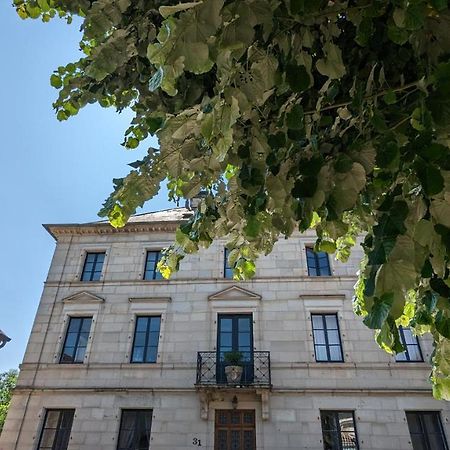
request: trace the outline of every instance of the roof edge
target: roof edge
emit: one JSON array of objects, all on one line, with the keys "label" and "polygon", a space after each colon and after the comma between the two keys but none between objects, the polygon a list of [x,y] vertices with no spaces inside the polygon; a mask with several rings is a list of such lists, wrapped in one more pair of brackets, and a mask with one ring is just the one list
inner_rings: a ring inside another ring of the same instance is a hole
[{"label": "roof edge", "polygon": [[43,224],[44,229],[57,241],[60,236],[67,235],[108,234],[138,232],[175,231],[183,220],[175,220],[171,221],[139,222],[127,223],[123,228],[115,228],[108,223],[89,223],[81,224],[77,223],[67,224]]}]

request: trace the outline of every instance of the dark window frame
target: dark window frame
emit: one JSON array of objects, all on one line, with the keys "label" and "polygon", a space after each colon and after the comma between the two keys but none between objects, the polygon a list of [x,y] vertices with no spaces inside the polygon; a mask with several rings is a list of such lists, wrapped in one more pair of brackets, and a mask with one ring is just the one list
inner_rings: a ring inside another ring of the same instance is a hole
[{"label": "dark window frame", "polygon": [[231,313],[225,312],[227,313],[217,313],[217,335],[216,344],[217,352],[219,352],[221,347],[222,325],[222,320],[227,319],[232,320],[232,331],[230,332],[232,335],[231,351],[239,351],[239,327],[238,323],[239,319],[248,319],[250,328],[249,331],[250,341],[249,346],[252,353],[254,346],[254,335],[253,322],[254,318],[252,312],[247,312]]},{"label": "dark window frame", "polygon": [[[424,362],[423,354],[421,348],[420,343],[417,336],[411,333],[417,343],[413,344],[407,344],[406,339],[404,333],[404,327],[400,326],[399,329],[399,335],[401,342],[405,349],[404,352],[397,354],[395,357],[396,362],[404,362],[408,363],[413,362]],[[421,359],[412,359],[409,351],[409,347],[417,347]],[[399,355],[403,355],[404,354],[406,359],[398,359]]]},{"label": "dark window frame", "polygon": [[76,340],[74,346],[73,345],[74,350],[72,358],[75,359],[76,354],[79,347],[80,335],[82,332],[81,330],[83,326],[83,321],[89,319],[91,322],[89,327],[89,331],[88,340],[91,333],[92,324],[93,320],[93,316],[69,316],[69,320],[67,326],[65,334],[64,342],[62,348],[59,361],[60,364],[83,364],[85,359],[89,342],[86,343],[85,351],[83,357],[83,361],[74,361],[76,360],[69,361],[63,360],[65,353],[66,346],[70,331],[69,332],[72,320],[79,320],[81,321],[79,326],[77,332]]},{"label": "dark window frame", "polygon": [[[344,354],[338,315],[337,313],[316,313],[310,313],[313,341],[315,361],[319,363],[339,363],[344,362]],[[333,316],[336,318],[336,322],[339,341],[339,346],[341,357],[339,360],[335,360],[331,359],[330,346],[336,347],[338,344],[329,344],[326,321],[326,316]],[[325,344],[316,344],[314,335],[314,331],[317,331],[314,326],[313,316],[318,316],[322,318],[323,328],[325,340]],[[316,347],[325,347],[327,355],[327,360],[318,360],[318,355],[316,351]]]},{"label": "dark window frame", "polygon": [[[252,383],[254,378],[254,330],[253,323],[254,317],[252,312],[247,313],[242,312],[238,313],[217,313],[216,362],[216,379],[218,383],[225,383],[226,378],[225,373],[225,354],[229,352],[241,352],[243,359],[241,364],[243,368],[243,372],[241,381],[245,383]],[[249,346],[240,346],[240,336],[242,332],[239,323],[241,319],[248,321],[249,329],[248,331],[249,341]],[[231,330],[227,331],[223,330],[223,320],[231,320]],[[231,336],[231,345],[224,345],[223,341],[225,333]],[[248,347],[248,350],[245,350],[241,347]],[[225,350],[228,346],[230,348]]]},{"label": "dark window frame", "polygon": [[[359,442],[354,410],[336,410],[320,409],[320,416],[322,432],[322,436],[323,446],[325,450],[325,445],[324,432],[334,432],[338,433],[339,438],[339,442],[338,444],[340,448],[336,450],[342,450],[346,448],[343,444],[342,439],[342,431],[340,427],[339,414],[346,413],[351,413],[352,416],[353,426],[355,437],[355,449],[359,450],[360,446],[359,447]],[[323,425],[323,418],[322,416],[326,413],[335,415],[335,422],[339,428],[336,430],[324,430]]]},{"label": "dark window frame", "polygon": [[[305,247],[306,260],[308,273],[308,276],[320,277],[327,276],[332,276],[332,271],[329,256],[326,252],[315,252],[313,246],[307,244]],[[321,255],[325,255],[327,263],[327,268],[326,268],[327,273],[322,273],[325,269],[322,269],[320,263]],[[314,267],[310,266],[309,262],[312,257],[314,261]],[[316,274],[311,274],[312,270],[316,270]]]},{"label": "dark window frame", "polygon": [[[48,430],[55,430],[55,432],[51,448],[51,450],[67,450],[70,440],[71,430],[72,432],[73,421],[75,413],[75,409],[71,408],[51,408],[45,409],[45,413],[44,420],[40,432],[39,440],[37,450],[48,449],[48,446],[44,447],[41,446],[45,431]],[[70,428],[67,428],[68,434],[65,439],[62,443],[60,442],[61,445],[55,446],[58,438],[61,438],[61,433],[65,430],[61,427],[65,413],[71,414],[70,421]],[[46,427],[48,417],[50,412],[55,412],[55,411],[59,412],[58,422],[56,428]]]},{"label": "dark window frame", "polygon": [[[157,265],[161,258],[162,252],[161,250],[155,250],[150,249],[146,251],[145,262],[144,269],[143,280],[148,281],[157,281],[163,279],[162,275],[157,269]],[[155,261],[149,261],[149,255],[152,253],[156,254],[156,258]],[[148,268],[149,264],[150,263],[154,264],[152,268]],[[147,277],[147,273],[151,274],[151,277]]]},{"label": "dark window frame", "polygon": [[[106,260],[106,251],[86,251],[84,261],[83,267],[80,278],[80,281],[85,282],[96,282],[101,281],[101,276],[102,278],[104,264]],[[86,271],[86,267],[88,263],[88,259],[90,255],[95,255],[94,258],[92,269],[88,272]],[[99,255],[103,255],[103,260],[99,263],[98,258]],[[96,270],[98,263],[101,264],[100,270]],[[99,273],[98,278],[99,279],[95,278],[95,273]],[[88,279],[84,279],[86,274],[90,274],[89,275]]]},{"label": "dark window frame", "polygon": [[224,253],[223,270],[224,270],[223,275],[224,279],[233,279],[234,274],[233,273],[233,267],[229,266],[228,263],[228,257],[230,253],[229,249],[225,247],[224,249]]},{"label": "dark window frame", "polygon": [[[158,359],[159,343],[160,342],[162,315],[160,314],[154,314],[152,315],[141,315],[135,316],[135,328],[134,332],[132,348],[131,347],[130,363],[135,364],[156,364]],[[147,319],[148,321],[145,333],[145,343],[144,350],[143,361],[137,361],[133,360],[134,353],[136,341],[136,337],[138,328],[138,323],[139,319]],[[156,345],[149,345],[150,334],[151,320],[153,318],[159,318],[158,341]],[[150,348],[156,348],[156,356],[155,361],[146,361],[146,357],[148,353]]]},{"label": "dark window frame", "polygon": [[[134,408],[136,409],[129,408],[125,408],[121,410],[121,414],[116,449],[119,450],[123,449],[125,447],[120,447],[121,434],[123,431],[124,417],[124,413],[132,413],[137,414],[141,412],[145,412],[150,414],[150,427],[148,431],[148,444],[149,444],[148,448],[150,449],[151,439],[151,432],[153,421],[153,408]],[[136,435],[137,431],[135,426],[134,432],[134,436],[133,440],[132,445],[133,450],[135,449],[139,449],[137,440]],[[136,420],[135,423],[136,426]],[[145,433],[145,428],[144,431]]]},{"label": "dark window frame", "polygon": [[[411,443],[413,446],[413,435],[423,436],[425,443],[426,450],[433,450],[433,446],[432,448],[429,437],[429,432],[424,424],[423,416],[426,414],[430,414],[434,416],[437,420],[437,422],[444,449],[449,450],[447,439],[444,428],[442,422],[441,416],[441,412],[436,410],[426,411],[416,411],[405,411],[405,414],[409,432],[411,439]],[[417,417],[420,425],[421,433],[411,433],[410,423],[408,420],[408,416],[409,414],[418,416]]]}]

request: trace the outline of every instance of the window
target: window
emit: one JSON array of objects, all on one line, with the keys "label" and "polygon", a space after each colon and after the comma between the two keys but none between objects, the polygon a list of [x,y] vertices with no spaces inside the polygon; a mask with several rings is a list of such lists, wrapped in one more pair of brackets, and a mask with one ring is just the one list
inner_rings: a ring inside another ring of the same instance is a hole
[{"label": "window", "polygon": [[90,332],[92,317],[71,317],[69,323],[63,349],[60,360],[60,363],[83,363]]},{"label": "window", "polygon": [[321,411],[321,418],[324,450],[359,450],[355,426],[354,414],[353,411]]},{"label": "window", "polygon": [[120,426],[117,450],[147,450],[150,446],[150,438],[152,419],[152,409],[133,410],[122,410],[122,414]]},{"label": "window", "polygon": [[227,248],[225,248],[224,253],[224,278],[229,279],[233,279],[233,269],[229,264],[228,259],[230,252]]},{"label": "window", "polygon": [[306,252],[308,272],[308,276],[331,276],[331,272],[328,255],[326,252],[314,252],[313,247],[306,247]]},{"label": "window", "polygon": [[157,269],[157,265],[161,258],[161,251],[147,251],[146,259],[144,276],[144,280],[158,280],[163,279],[162,275]]},{"label": "window", "polygon": [[101,276],[104,261],[105,257],[105,252],[87,252],[81,278],[81,281],[99,281]]},{"label": "window", "polygon": [[133,346],[131,362],[134,363],[155,363],[157,359],[161,316],[139,316],[136,321],[136,325]]},{"label": "window", "polygon": [[311,314],[315,354],[316,362],[342,362],[343,358],[337,315],[335,314]]},{"label": "window", "polygon": [[406,416],[411,437],[412,445],[414,450],[448,450],[448,447],[442,425],[439,412],[435,411],[428,411],[426,412],[406,412]]},{"label": "window", "polygon": [[254,383],[255,369],[255,363],[253,350],[254,346],[253,335],[253,317],[252,313],[245,313],[243,314],[218,314],[217,343],[217,352],[216,375],[217,383],[225,383],[227,378],[225,373],[226,361],[225,357],[228,352],[239,352],[242,357],[241,364],[243,371],[241,378],[241,383],[250,384]]},{"label": "window", "polygon": [[403,361],[412,362],[419,361],[419,362],[423,361],[423,358],[418,340],[418,339],[412,332],[410,328],[399,327],[399,331],[400,337],[402,343],[405,348],[405,351],[396,355],[396,361]]},{"label": "window", "polygon": [[42,450],[46,449],[53,450],[66,450],[68,447],[69,441],[73,420],[75,410],[71,409],[48,409],[45,414],[45,418],[39,441],[38,450]]}]

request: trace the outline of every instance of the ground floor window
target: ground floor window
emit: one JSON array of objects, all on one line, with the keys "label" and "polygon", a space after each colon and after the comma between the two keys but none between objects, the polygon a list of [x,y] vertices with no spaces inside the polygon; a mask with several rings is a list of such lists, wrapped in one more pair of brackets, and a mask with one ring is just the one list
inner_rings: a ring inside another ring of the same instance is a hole
[{"label": "ground floor window", "polygon": [[122,412],[117,450],[148,450],[150,447],[150,438],[152,419],[152,409],[124,409]]},{"label": "ground floor window", "polygon": [[75,409],[48,409],[45,413],[45,417],[39,441],[38,450],[66,450],[68,447]]},{"label": "ground floor window", "polygon": [[413,412],[406,412],[406,416],[411,437],[412,444],[414,450],[448,450],[448,447],[442,425],[439,412],[435,411],[415,411]]},{"label": "ground floor window", "polygon": [[359,448],[357,438],[353,411],[329,411],[321,410],[321,418],[323,438],[324,450],[358,450]]},{"label": "ground floor window", "polygon": [[256,450],[255,414],[255,410],[236,410],[216,410],[215,415],[215,450]]}]

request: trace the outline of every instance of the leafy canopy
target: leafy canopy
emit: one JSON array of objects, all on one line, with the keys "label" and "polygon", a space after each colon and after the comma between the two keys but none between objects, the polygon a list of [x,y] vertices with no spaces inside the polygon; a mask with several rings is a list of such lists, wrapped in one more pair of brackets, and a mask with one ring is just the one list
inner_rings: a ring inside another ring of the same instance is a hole
[{"label": "leafy canopy", "polygon": [[18,371],[12,369],[6,372],[0,373],[0,435],[3,428],[6,418],[7,413],[11,402],[12,391],[16,385],[18,375]]},{"label": "leafy canopy", "polygon": [[159,268],[168,278],[186,254],[210,245],[214,239],[227,236],[236,278],[253,276],[257,255],[270,252],[277,238],[314,227],[318,236],[315,249],[335,253],[337,258],[345,262],[358,235],[363,232],[365,256],[356,288],[355,308],[369,328],[375,329],[377,342],[390,353],[403,351],[397,326],[410,326],[419,334],[431,331],[435,345],[431,378],[435,397],[450,399],[450,290],[449,267],[450,243],[450,11],[445,0],[204,0],[182,3],[160,0],[13,0],[21,18],[81,17],[83,35],[80,46],[84,56],[78,61],[58,68],[49,81],[60,93],[54,105],[58,119],[67,120],[87,104],[97,102],[104,107],[131,108],[136,114],[125,134],[124,148],[134,149],[151,134],[159,137],[160,149],[149,148],[147,157],[130,165],[134,168],[127,177],[114,180],[114,190],[99,213],[117,227],[123,226],[131,214],[156,194],[162,181],[168,178],[169,198],[191,198],[205,190],[205,197],[192,219],[180,227]]}]

